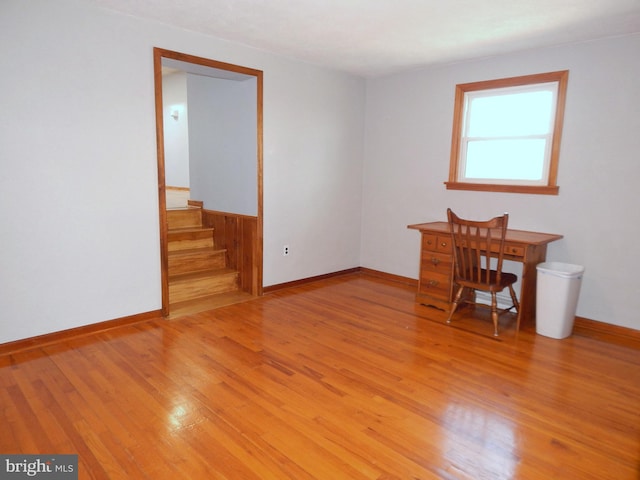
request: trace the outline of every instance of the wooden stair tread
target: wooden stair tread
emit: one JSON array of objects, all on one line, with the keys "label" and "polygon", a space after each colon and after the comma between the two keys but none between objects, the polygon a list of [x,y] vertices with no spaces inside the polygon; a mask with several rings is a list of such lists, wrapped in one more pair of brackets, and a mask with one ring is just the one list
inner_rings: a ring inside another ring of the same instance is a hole
[{"label": "wooden stair tread", "polygon": [[239,286],[239,275],[238,271],[228,268],[216,268],[177,274],[169,277],[169,286],[170,304],[207,297],[211,295],[237,291]]},{"label": "wooden stair tread", "polygon": [[166,211],[167,215],[167,223],[169,230],[187,228],[195,228],[202,227],[202,211],[200,208],[196,208],[182,207],[184,208],[171,209]]},{"label": "wooden stair tread", "polygon": [[228,267],[227,249],[216,248],[214,237],[214,228],[208,225],[203,225],[202,216],[202,204],[181,207],[167,211],[167,236],[169,299],[172,315],[178,307],[177,313],[191,311],[195,308],[200,311],[212,308],[216,305],[238,302],[237,298],[247,298],[239,291],[240,281],[240,272]]},{"label": "wooden stair tread", "polygon": [[190,226],[192,227],[173,228],[168,230],[168,234],[177,233],[203,232],[213,232],[214,228],[210,227],[194,226]]},{"label": "wooden stair tread", "polygon": [[202,297],[197,299],[178,302],[171,304],[169,319],[173,319],[187,315],[215,309],[226,306],[244,302],[259,298],[246,292],[238,291],[234,291]]},{"label": "wooden stair tread", "polygon": [[202,207],[191,205],[186,205],[188,206],[173,207],[165,209],[168,211],[173,211],[192,210],[200,210],[201,208]]},{"label": "wooden stair tread", "polygon": [[170,274],[169,279],[170,283],[172,284],[210,277],[220,276],[225,275],[237,275],[238,271],[230,268],[221,268],[219,269],[210,269],[193,272],[178,274],[171,276]]},{"label": "wooden stair tread", "polygon": [[180,250],[173,250],[168,252],[169,257],[180,256],[185,256],[207,254],[218,254],[225,253],[227,249],[217,249],[210,247],[199,247],[201,248],[196,248]]},{"label": "wooden stair tread", "polygon": [[168,251],[186,250],[190,250],[198,248],[214,248],[214,236],[212,228],[207,228],[194,227],[190,228],[184,228],[169,230],[168,235]]}]

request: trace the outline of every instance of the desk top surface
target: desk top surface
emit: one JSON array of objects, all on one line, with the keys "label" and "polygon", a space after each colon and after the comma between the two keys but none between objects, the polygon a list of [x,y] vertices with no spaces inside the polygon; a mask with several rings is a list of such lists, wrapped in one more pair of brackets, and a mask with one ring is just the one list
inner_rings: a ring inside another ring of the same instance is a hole
[{"label": "desk top surface", "polygon": [[[563,235],[512,229],[508,228],[505,241],[533,245],[543,245],[563,238]],[[439,234],[449,234],[450,232],[448,222],[438,221],[440,222],[431,222],[418,224],[408,225],[407,228],[422,231],[420,232]]]}]

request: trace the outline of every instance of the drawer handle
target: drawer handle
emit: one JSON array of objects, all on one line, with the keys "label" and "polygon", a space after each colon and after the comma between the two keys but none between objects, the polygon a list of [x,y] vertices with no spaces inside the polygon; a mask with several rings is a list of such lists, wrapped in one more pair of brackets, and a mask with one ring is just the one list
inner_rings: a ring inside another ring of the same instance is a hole
[{"label": "drawer handle", "polygon": [[431,263],[435,266],[437,266],[440,262],[440,260],[438,258],[434,257],[431,258]]},{"label": "drawer handle", "polygon": [[435,287],[440,283],[436,280],[431,279],[428,281],[428,285],[431,287]]},{"label": "drawer handle", "polygon": [[446,247],[447,246],[447,242],[442,242],[441,245],[442,247]]}]

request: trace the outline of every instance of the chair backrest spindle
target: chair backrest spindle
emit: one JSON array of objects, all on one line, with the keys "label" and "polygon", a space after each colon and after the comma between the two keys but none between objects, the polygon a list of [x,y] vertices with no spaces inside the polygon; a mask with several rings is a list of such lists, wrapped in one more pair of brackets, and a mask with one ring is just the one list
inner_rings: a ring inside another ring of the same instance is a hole
[{"label": "chair backrest spindle", "polygon": [[[465,280],[488,285],[492,283],[500,283],[502,271],[504,248],[504,240],[506,233],[508,221],[508,213],[485,221],[476,221],[466,220],[459,217],[449,209],[447,213],[450,225],[455,261],[455,272],[457,277]],[[494,278],[489,275],[489,270],[494,270]]]}]

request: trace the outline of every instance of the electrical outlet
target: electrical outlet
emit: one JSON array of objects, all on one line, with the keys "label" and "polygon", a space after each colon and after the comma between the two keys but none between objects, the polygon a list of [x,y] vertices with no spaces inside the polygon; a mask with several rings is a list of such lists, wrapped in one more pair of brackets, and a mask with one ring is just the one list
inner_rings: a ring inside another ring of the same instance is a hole
[{"label": "electrical outlet", "polygon": [[284,245],[283,247],[283,251],[282,252],[283,256],[288,256],[290,252],[290,249],[288,245]]}]

